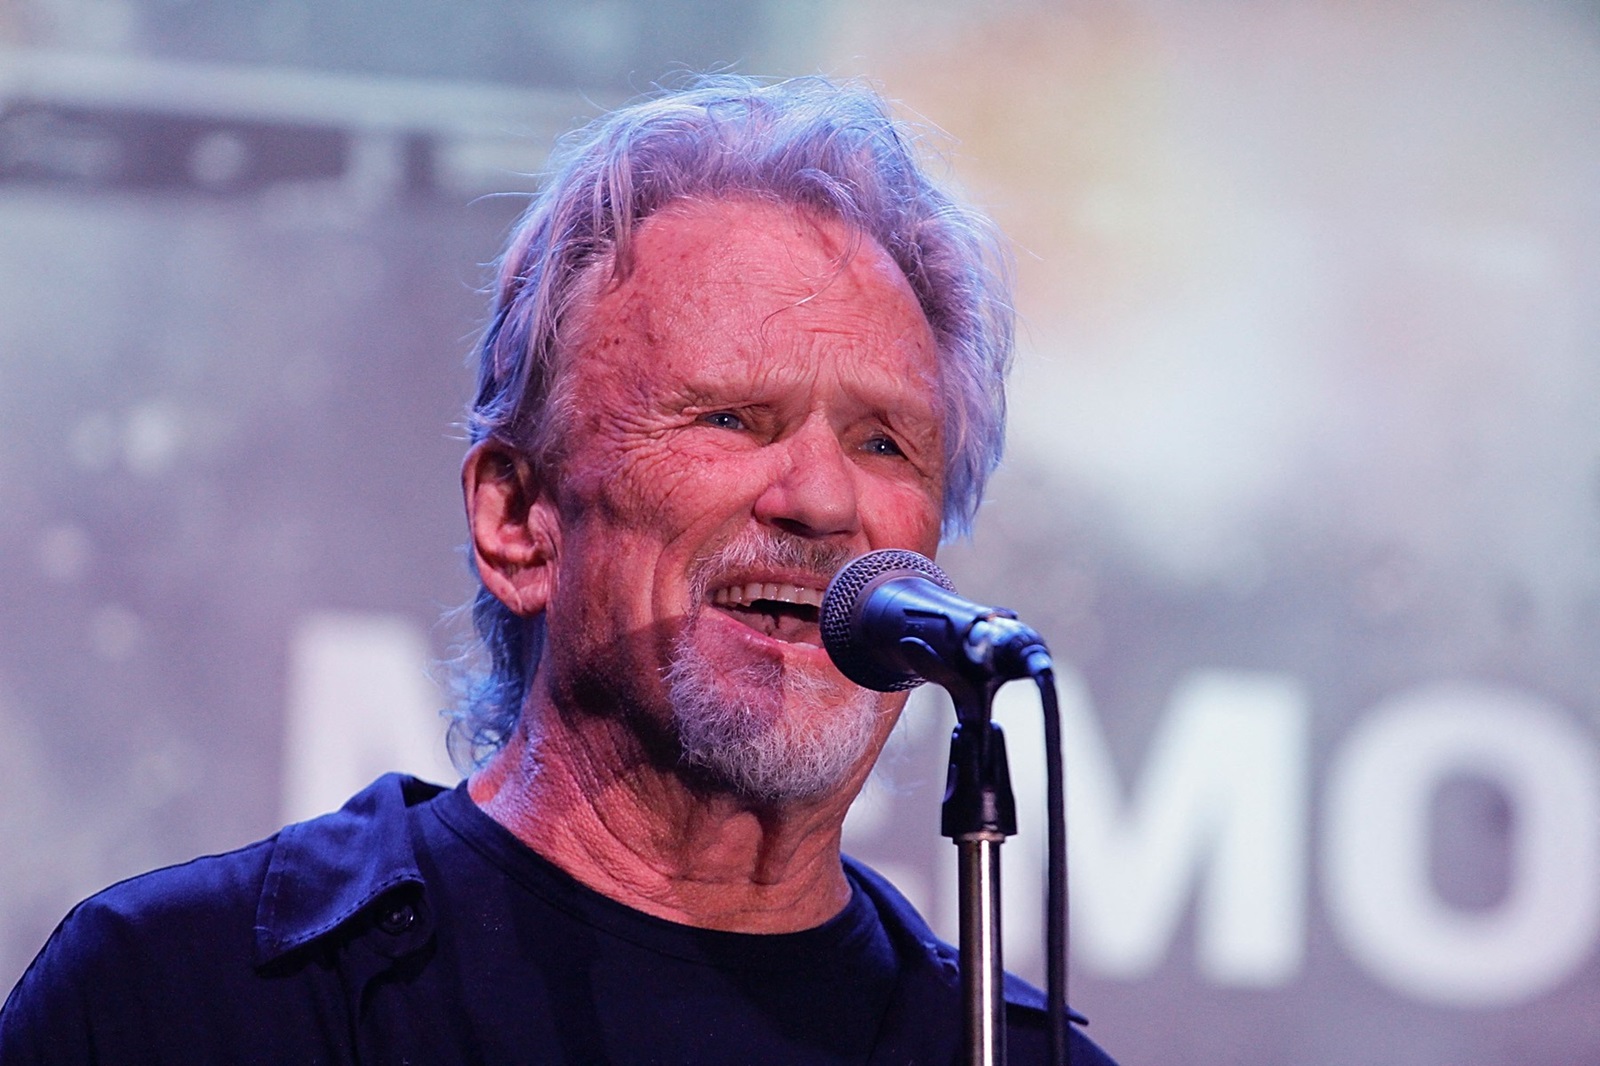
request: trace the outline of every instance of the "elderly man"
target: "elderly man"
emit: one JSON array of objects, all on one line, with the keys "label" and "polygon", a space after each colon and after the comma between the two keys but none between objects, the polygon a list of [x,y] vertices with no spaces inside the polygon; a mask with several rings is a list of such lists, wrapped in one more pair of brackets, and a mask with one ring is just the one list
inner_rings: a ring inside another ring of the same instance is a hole
[{"label": "elderly man", "polygon": [[[141,877],[103,892],[72,912],[12,995],[0,1024],[4,1061],[952,1063],[959,1053],[961,1013],[954,955],[880,877],[840,855],[840,826],[904,702],[847,682],[820,647],[817,610],[828,579],[851,557],[886,546],[933,553],[942,533],[964,529],[999,454],[1011,318],[999,251],[986,223],[928,182],[874,95],[814,79],[770,85],[719,77],[601,118],[558,152],[551,179],[520,223],[501,267],[494,317],[484,340],[463,481],[479,592],[473,612],[489,665],[459,714],[453,736],[475,771],[454,791],[386,777],[336,812],[239,851]],[[1016,982],[1008,1017],[1013,1061],[1042,1061],[1046,1025],[1038,993]],[[1079,1066],[1109,1060],[1074,1030]]]}]

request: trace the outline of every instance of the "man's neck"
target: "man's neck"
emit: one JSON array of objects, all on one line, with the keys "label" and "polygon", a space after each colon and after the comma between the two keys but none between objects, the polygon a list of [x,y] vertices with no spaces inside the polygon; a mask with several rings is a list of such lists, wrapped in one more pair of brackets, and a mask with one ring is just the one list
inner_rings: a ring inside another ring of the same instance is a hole
[{"label": "man's neck", "polygon": [[672,769],[655,765],[614,719],[572,720],[531,704],[507,746],[470,780],[469,791],[476,804],[528,846],[589,887],[634,909],[683,924],[740,932],[765,933],[792,932],[821,925],[847,904],[850,891],[839,860],[840,829],[854,787],[824,802],[758,808],[733,796],[694,788]]}]

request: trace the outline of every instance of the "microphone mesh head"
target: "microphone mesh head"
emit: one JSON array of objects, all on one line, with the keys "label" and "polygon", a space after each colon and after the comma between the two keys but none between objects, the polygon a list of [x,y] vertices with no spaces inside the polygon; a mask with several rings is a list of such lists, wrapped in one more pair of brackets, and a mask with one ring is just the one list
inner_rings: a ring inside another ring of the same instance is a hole
[{"label": "microphone mesh head", "polygon": [[898,691],[914,687],[925,680],[917,674],[887,667],[879,661],[872,648],[861,646],[855,626],[861,604],[870,587],[881,580],[899,576],[921,576],[953,594],[956,590],[947,575],[931,560],[917,552],[899,549],[885,549],[864,554],[848,564],[833,578],[824,594],[820,614],[820,628],[824,646],[836,666],[847,678],[864,687],[885,692]]}]

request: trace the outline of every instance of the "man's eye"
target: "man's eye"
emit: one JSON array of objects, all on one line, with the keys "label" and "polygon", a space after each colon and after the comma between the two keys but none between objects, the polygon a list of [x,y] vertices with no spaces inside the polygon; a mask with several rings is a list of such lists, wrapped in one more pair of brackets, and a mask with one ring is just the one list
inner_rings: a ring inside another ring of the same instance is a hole
[{"label": "man's eye", "polygon": [[887,436],[880,435],[870,438],[866,443],[865,448],[870,454],[893,457],[904,457],[905,453],[893,439]]},{"label": "man's eye", "polygon": [[734,413],[727,411],[716,411],[701,415],[699,421],[720,428],[735,430],[740,430],[746,428],[744,420]]}]

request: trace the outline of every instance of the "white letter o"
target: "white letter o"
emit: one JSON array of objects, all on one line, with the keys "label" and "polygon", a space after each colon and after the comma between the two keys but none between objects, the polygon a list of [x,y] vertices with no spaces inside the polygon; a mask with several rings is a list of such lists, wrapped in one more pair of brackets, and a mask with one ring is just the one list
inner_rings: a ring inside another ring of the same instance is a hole
[{"label": "white letter o", "polygon": [[[1555,987],[1584,962],[1600,929],[1600,775],[1592,740],[1558,708],[1523,693],[1468,685],[1440,685],[1414,691],[1378,705],[1360,722],[1335,754],[1326,791],[1325,888],[1330,916],[1353,957],[1386,985],[1421,1000],[1463,1008],[1527,1001]],[[1431,798],[1449,776],[1465,774],[1486,778],[1505,791],[1515,815],[1507,898],[1488,910],[1461,910],[1438,898],[1429,874]]]}]

